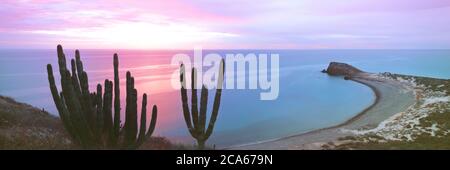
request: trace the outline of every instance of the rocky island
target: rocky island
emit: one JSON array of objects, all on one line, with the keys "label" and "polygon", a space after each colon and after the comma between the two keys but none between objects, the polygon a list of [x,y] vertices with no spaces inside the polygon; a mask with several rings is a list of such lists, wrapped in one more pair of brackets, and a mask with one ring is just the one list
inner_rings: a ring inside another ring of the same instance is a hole
[{"label": "rocky island", "polygon": [[342,76],[355,76],[364,72],[348,64],[344,63],[335,62],[331,62],[326,70],[322,71],[325,73],[328,73],[329,75]]}]

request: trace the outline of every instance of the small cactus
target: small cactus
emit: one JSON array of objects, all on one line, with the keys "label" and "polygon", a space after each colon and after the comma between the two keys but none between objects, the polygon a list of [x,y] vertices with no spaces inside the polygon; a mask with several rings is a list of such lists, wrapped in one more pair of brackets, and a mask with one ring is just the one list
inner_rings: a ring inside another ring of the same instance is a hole
[{"label": "small cactus", "polygon": [[217,79],[218,84],[217,84],[213,107],[209,123],[206,129],[206,117],[208,97],[208,90],[203,84],[201,92],[200,106],[198,109],[198,104],[196,84],[196,76],[197,72],[195,68],[192,68],[191,85],[191,89],[192,94],[191,99],[191,111],[189,111],[187,92],[186,85],[186,80],[184,64],[182,64],[180,68],[181,96],[183,112],[184,118],[191,136],[197,140],[197,147],[201,150],[205,148],[205,143],[212,133],[214,128],[215,123],[217,119],[219,109],[223,83],[224,79],[224,74],[225,64],[222,58],[220,65],[219,75]]},{"label": "small cactus", "polygon": [[[138,132],[137,90],[134,87],[134,79],[129,71],[127,72],[126,81],[126,117],[123,128],[121,127],[120,112],[120,93],[118,69],[118,56],[114,53],[114,83],[106,78],[103,90],[101,84],[97,85],[96,92],[92,93],[89,90],[88,78],[87,73],[83,70],[83,66],[78,49],[75,53],[75,60],[71,59],[71,73],[66,66],[66,59],[61,45],[58,45],[57,50],[59,70],[61,77],[61,85],[62,91],[58,92],[53,73],[52,67],[49,63],[47,66],[48,78],[53,99],[65,128],[68,132],[75,143],[86,149],[137,149],[153,132],[156,124],[157,114],[157,109],[156,105],[153,106],[151,123],[147,131],[146,122],[147,112],[146,114],[147,95],[143,94],[141,117],[141,124]],[[113,97],[114,95],[114,117],[112,111]]]}]

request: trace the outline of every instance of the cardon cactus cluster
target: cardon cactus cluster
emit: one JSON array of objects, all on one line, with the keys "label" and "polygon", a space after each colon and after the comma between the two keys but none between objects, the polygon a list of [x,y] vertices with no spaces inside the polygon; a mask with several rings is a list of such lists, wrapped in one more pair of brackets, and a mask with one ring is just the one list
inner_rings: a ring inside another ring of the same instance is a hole
[{"label": "cardon cactus cluster", "polygon": [[89,87],[88,74],[83,70],[83,66],[78,49],[75,53],[75,60],[71,59],[71,71],[68,70],[66,64],[66,57],[60,44],[57,48],[59,71],[61,78],[61,92],[58,91],[53,74],[53,70],[50,64],[47,65],[48,78],[53,99],[62,121],[66,129],[75,143],[86,149],[136,149],[152,134],[155,128],[157,116],[157,107],[154,105],[152,109],[151,122],[147,129],[147,113],[146,109],[147,103],[147,95],[143,93],[142,102],[142,106],[140,124],[138,128],[138,120],[137,91],[134,86],[134,79],[128,71],[126,75],[126,98],[125,121],[121,122],[120,93],[120,87],[118,67],[119,63],[117,54],[114,54],[114,82],[107,79],[104,82],[104,90],[101,84],[97,85],[96,92],[90,92]]},{"label": "cardon cactus cluster", "polygon": [[196,68],[192,68],[191,77],[191,111],[189,111],[189,106],[187,94],[186,83],[186,78],[184,65],[182,64],[180,68],[181,95],[182,103],[183,115],[189,131],[192,137],[196,139],[197,143],[198,149],[204,149],[206,140],[209,138],[213,131],[214,127],[219,111],[222,90],[224,78],[225,64],[223,58],[220,64],[220,68],[217,80],[216,92],[213,105],[212,111],[209,122],[206,128],[206,120],[208,97],[208,89],[202,84],[200,104],[198,108],[198,103],[196,77],[197,73]]}]

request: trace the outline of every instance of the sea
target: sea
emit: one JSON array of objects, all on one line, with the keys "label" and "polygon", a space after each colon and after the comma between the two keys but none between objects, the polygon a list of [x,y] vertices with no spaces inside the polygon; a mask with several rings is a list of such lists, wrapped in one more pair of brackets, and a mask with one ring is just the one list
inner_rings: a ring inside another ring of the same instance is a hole
[{"label": "sea", "polygon": [[[202,54],[216,53],[223,57],[227,54],[279,54],[279,94],[275,100],[260,100],[260,94],[265,90],[255,89],[223,89],[219,112],[213,133],[207,143],[221,147],[226,147],[254,143],[281,138],[335,125],[342,123],[356,115],[374,102],[374,94],[371,89],[361,84],[345,80],[341,77],[331,77],[321,72],[332,61],[347,63],[368,72],[387,72],[447,79],[450,79],[450,50],[266,50],[204,50]],[[158,105],[158,117],[156,130],[153,136],[164,136],[178,143],[194,144],[194,142],[187,129],[181,106],[180,91],[172,87],[171,82],[178,69],[178,65],[171,65],[171,61],[174,55],[182,53],[193,57],[193,50],[138,50],[80,49],[81,58],[89,78],[90,87],[93,92],[98,83],[103,84],[105,79],[113,80],[113,54],[118,53],[121,87],[122,112],[125,108],[125,75],[128,70],[135,78],[136,88],[140,96],[144,93],[148,93],[148,111],[151,105]],[[58,116],[49,88],[46,69],[47,64],[52,64],[59,88],[59,78],[56,49],[0,49],[0,95],[11,97],[20,102],[24,102]],[[209,95],[207,124],[211,113],[215,90],[210,90]],[[71,49],[65,49],[67,61],[74,58],[75,50]]]}]

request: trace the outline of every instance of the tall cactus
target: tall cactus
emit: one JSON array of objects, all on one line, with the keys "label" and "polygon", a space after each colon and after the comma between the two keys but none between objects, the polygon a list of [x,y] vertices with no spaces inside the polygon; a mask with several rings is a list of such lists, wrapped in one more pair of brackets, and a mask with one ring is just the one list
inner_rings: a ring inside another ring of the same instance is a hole
[{"label": "tall cactus", "polygon": [[192,94],[191,99],[191,113],[189,110],[187,93],[186,84],[186,80],[184,64],[182,64],[180,69],[181,95],[182,105],[184,117],[186,123],[191,136],[197,140],[198,149],[204,149],[206,140],[209,138],[213,131],[215,123],[217,119],[219,109],[223,83],[224,79],[224,72],[225,64],[222,58],[220,65],[219,76],[218,74],[217,81],[216,92],[214,100],[213,107],[209,124],[206,130],[206,117],[208,97],[208,90],[205,85],[202,85],[201,94],[200,104],[200,108],[198,108],[198,104],[196,80],[197,70],[194,68],[192,68],[191,77],[191,90]]},{"label": "tall cactus", "polygon": [[[69,133],[74,142],[87,149],[137,149],[153,132],[156,124],[157,114],[157,106],[153,105],[151,122],[148,131],[146,126],[147,120],[146,106],[147,104],[147,95],[143,93],[140,128],[138,133],[137,100],[137,91],[134,87],[134,79],[129,71],[127,72],[126,87],[126,117],[123,128],[121,127],[120,110],[120,97],[118,67],[118,56],[114,53],[114,83],[106,79],[104,83],[104,90],[99,83],[95,93],[90,93],[87,73],[83,70],[83,66],[78,49],[75,53],[75,60],[71,59],[71,73],[66,66],[66,58],[61,45],[57,45],[57,50],[59,70],[61,77],[61,85],[62,91],[58,92],[53,74],[53,70],[51,64],[47,64],[48,79],[53,99],[65,128]],[[112,111],[113,95],[114,97],[114,117]]]}]

